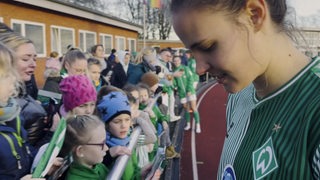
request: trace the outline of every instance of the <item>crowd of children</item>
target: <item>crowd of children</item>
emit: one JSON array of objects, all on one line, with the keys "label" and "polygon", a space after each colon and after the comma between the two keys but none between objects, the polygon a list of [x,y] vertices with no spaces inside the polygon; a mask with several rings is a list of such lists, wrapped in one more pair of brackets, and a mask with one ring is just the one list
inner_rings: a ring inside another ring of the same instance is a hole
[{"label": "crowd of children", "polygon": [[[178,80],[184,73],[171,71],[167,71],[167,76],[172,72],[174,79],[167,79],[172,82],[168,84],[161,84],[161,67],[157,67],[156,62],[157,58],[156,53],[142,55],[140,64],[133,64],[130,60],[130,51],[119,51],[119,55],[115,56],[114,63],[108,63],[108,58],[100,58],[101,44],[92,48],[93,55],[90,57],[80,50],[72,47],[61,57],[55,52],[51,53],[47,62],[44,76],[46,80],[43,90],[62,95],[58,110],[54,108],[54,117],[50,120],[48,115],[52,109],[42,108],[40,103],[28,95],[24,89],[24,82],[30,79],[36,66],[34,46],[31,41],[15,33],[2,23],[1,30],[0,46],[0,82],[8,86],[1,86],[0,101],[0,141],[2,146],[0,156],[2,160],[0,164],[0,178],[21,178],[30,179],[31,165],[36,154],[40,158],[49,144],[55,130],[61,118],[66,119],[66,132],[63,145],[55,164],[61,165],[61,158],[72,157],[73,161],[60,176],[60,178],[71,179],[105,179],[114,165],[116,160],[120,156],[130,156],[121,179],[137,179],[146,178],[157,155],[158,147],[166,148],[165,155],[168,159],[180,157],[171,141],[169,123],[177,120],[177,116],[170,115],[169,108],[161,103],[158,98],[169,92],[172,97],[176,89],[174,81]],[[147,62],[148,71],[142,73],[136,84],[127,83],[129,72],[139,67],[145,67]],[[142,132],[139,136],[137,145],[132,150],[127,147],[130,141],[130,134],[137,125],[141,128]],[[152,175],[153,179],[159,179],[162,172],[161,167]],[[101,74],[109,64],[115,65],[107,71],[114,73]],[[196,116],[197,110],[192,107],[198,125],[200,116]],[[183,95],[191,93],[194,95],[194,90],[187,90]],[[24,59],[29,58],[30,53],[32,56],[29,64]],[[47,176],[55,173],[56,168],[53,168]],[[150,48],[146,52],[156,52]],[[118,86],[112,86],[114,82],[118,82]],[[33,164],[37,167],[38,158]],[[31,52],[22,54],[23,50]],[[177,85],[180,99],[180,89]],[[120,83],[116,79],[123,79]],[[26,126],[31,123],[32,127]],[[11,71],[12,67],[16,70]],[[122,74],[117,73],[121,70]]]}]

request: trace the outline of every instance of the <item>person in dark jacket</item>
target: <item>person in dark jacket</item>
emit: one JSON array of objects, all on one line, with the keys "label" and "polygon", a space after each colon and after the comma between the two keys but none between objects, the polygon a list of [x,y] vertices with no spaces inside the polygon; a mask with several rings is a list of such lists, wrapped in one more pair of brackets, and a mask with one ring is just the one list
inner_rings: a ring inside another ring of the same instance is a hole
[{"label": "person in dark jacket", "polygon": [[32,148],[28,145],[27,140],[26,132],[21,124],[20,116],[19,116],[21,109],[20,107],[12,95],[18,93],[16,86],[18,82],[18,74],[11,63],[13,62],[13,55],[11,50],[10,50],[1,43],[0,44],[0,84],[2,84],[0,87],[0,142],[1,146],[0,151],[0,179],[19,179],[29,173],[31,165],[33,159]]},{"label": "person in dark jacket", "polygon": [[26,89],[26,93],[32,97],[32,98],[37,99],[38,93],[38,88],[36,82],[36,80],[34,75],[33,73],[30,80],[25,82]]},{"label": "person in dark jacket", "polygon": [[118,58],[119,62],[115,65],[113,69],[113,73],[110,80],[111,84],[112,85],[121,89],[122,89],[127,82],[127,73],[129,66],[130,56],[129,52],[125,51],[119,51],[118,54]]},{"label": "person in dark jacket", "polygon": [[117,62],[116,61],[116,54],[117,50],[116,49],[112,49],[111,52],[111,53],[108,58],[108,62],[112,65],[112,69],[114,67]]},{"label": "person in dark jacket", "polygon": [[[47,126],[52,123],[47,119],[47,114],[43,107],[38,103],[29,95],[26,92],[24,88],[20,88],[19,96],[15,98],[21,108],[21,112],[20,114],[24,119],[21,123],[28,132],[28,139],[30,143],[34,146],[40,147],[40,146],[48,141],[52,135],[52,130],[54,132],[55,124],[51,127]],[[30,81],[32,76],[34,73],[36,65],[36,59],[37,53],[36,53],[34,45],[32,41],[13,32],[8,27],[1,23],[0,30],[0,42],[3,42],[6,46],[14,51],[17,58],[14,60],[15,68],[18,74],[23,86],[25,86],[25,82]],[[54,123],[58,123],[58,118],[56,115]],[[51,131],[46,130],[50,129]]]}]

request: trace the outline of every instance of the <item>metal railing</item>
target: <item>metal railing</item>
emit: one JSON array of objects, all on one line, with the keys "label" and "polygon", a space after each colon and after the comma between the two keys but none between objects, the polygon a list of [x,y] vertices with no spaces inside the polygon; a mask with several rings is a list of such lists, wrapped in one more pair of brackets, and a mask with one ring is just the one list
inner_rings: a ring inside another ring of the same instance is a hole
[{"label": "metal railing", "polygon": [[[121,179],[121,177],[123,173],[128,161],[130,157],[129,155],[122,155],[117,158],[115,163],[112,169],[108,175],[106,179],[109,180],[116,180]],[[137,126],[133,131],[131,135],[130,134],[131,139],[128,146],[127,146],[132,152],[134,147],[135,148],[138,138],[141,133],[142,132],[141,127]]]},{"label": "metal railing", "polygon": [[[129,155],[122,155],[117,158],[115,163],[108,175],[106,179],[107,180],[116,180],[121,179],[123,173],[126,167],[128,161],[130,157]],[[130,138],[131,138],[128,146],[127,147],[132,151],[136,146],[139,136],[142,132],[142,130],[140,126],[136,126],[130,136]],[[159,93],[154,95],[151,102],[146,108],[152,108],[156,103],[157,99],[161,96],[161,92]]]}]

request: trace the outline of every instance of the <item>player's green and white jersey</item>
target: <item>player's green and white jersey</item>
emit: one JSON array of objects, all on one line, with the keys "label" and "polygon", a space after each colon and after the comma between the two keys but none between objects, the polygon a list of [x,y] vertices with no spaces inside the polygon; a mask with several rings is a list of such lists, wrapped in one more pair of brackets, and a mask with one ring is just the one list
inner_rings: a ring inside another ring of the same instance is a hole
[{"label": "player's green and white jersey", "polygon": [[221,157],[218,174],[218,178],[242,179],[316,179],[320,178],[319,174],[320,164],[320,68],[320,58],[314,60],[298,74],[292,79],[273,93],[266,97],[260,100],[256,99],[254,87],[251,85],[237,94],[230,95],[228,100],[227,115],[227,134]]}]

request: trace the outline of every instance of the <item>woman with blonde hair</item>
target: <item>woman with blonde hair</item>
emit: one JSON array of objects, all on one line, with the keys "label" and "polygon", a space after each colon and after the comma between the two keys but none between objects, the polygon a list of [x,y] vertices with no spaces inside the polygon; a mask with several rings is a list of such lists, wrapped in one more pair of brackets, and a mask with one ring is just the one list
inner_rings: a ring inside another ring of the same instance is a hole
[{"label": "woman with blonde hair", "polygon": [[[21,108],[18,103],[14,97],[18,94],[19,90],[19,76],[15,69],[13,65],[14,59],[15,58],[12,51],[0,42],[0,111],[0,142],[1,146],[0,151],[0,179],[19,179],[30,173],[31,164],[33,160],[32,148],[27,141],[27,135],[25,129],[21,126],[20,115]],[[30,179],[30,175],[28,178],[25,179]]]},{"label": "woman with blonde hair", "polygon": [[[49,122],[53,122],[53,119],[47,121],[47,114],[43,107],[39,103],[35,101],[35,99],[25,92],[24,88],[20,88],[19,95],[15,98],[21,108],[21,112],[20,114],[23,118],[21,123],[28,132],[28,139],[31,145],[39,147],[43,144],[47,142],[52,135],[50,131],[54,131],[55,129],[55,123],[52,127]],[[15,33],[8,27],[4,24],[0,22],[0,42],[4,43],[6,46],[15,52],[16,57],[13,62],[14,66],[17,71],[23,85],[24,87],[26,82],[30,81],[35,70],[37,53],[36,52],[35,47],[32,41]],[[58,121],[58,117],[55,115],[54,122]],[[51,130],[49,131],[45,130],[48,128]]]},{"label": "woman with blonde hair", "polygon": [[155,62],[156,62],[157,54],[155,49],[151,47],[145,47],[147,48],[142,49],[140,53],[137,55],[136,60],[135,59],[136,64],[132,64],[130,63],[127,71],[127,75],[128,79],[127,82],[131,84],[138,84],[140,81],[142,75],[147,72],[156,70],[154,66]]}]

